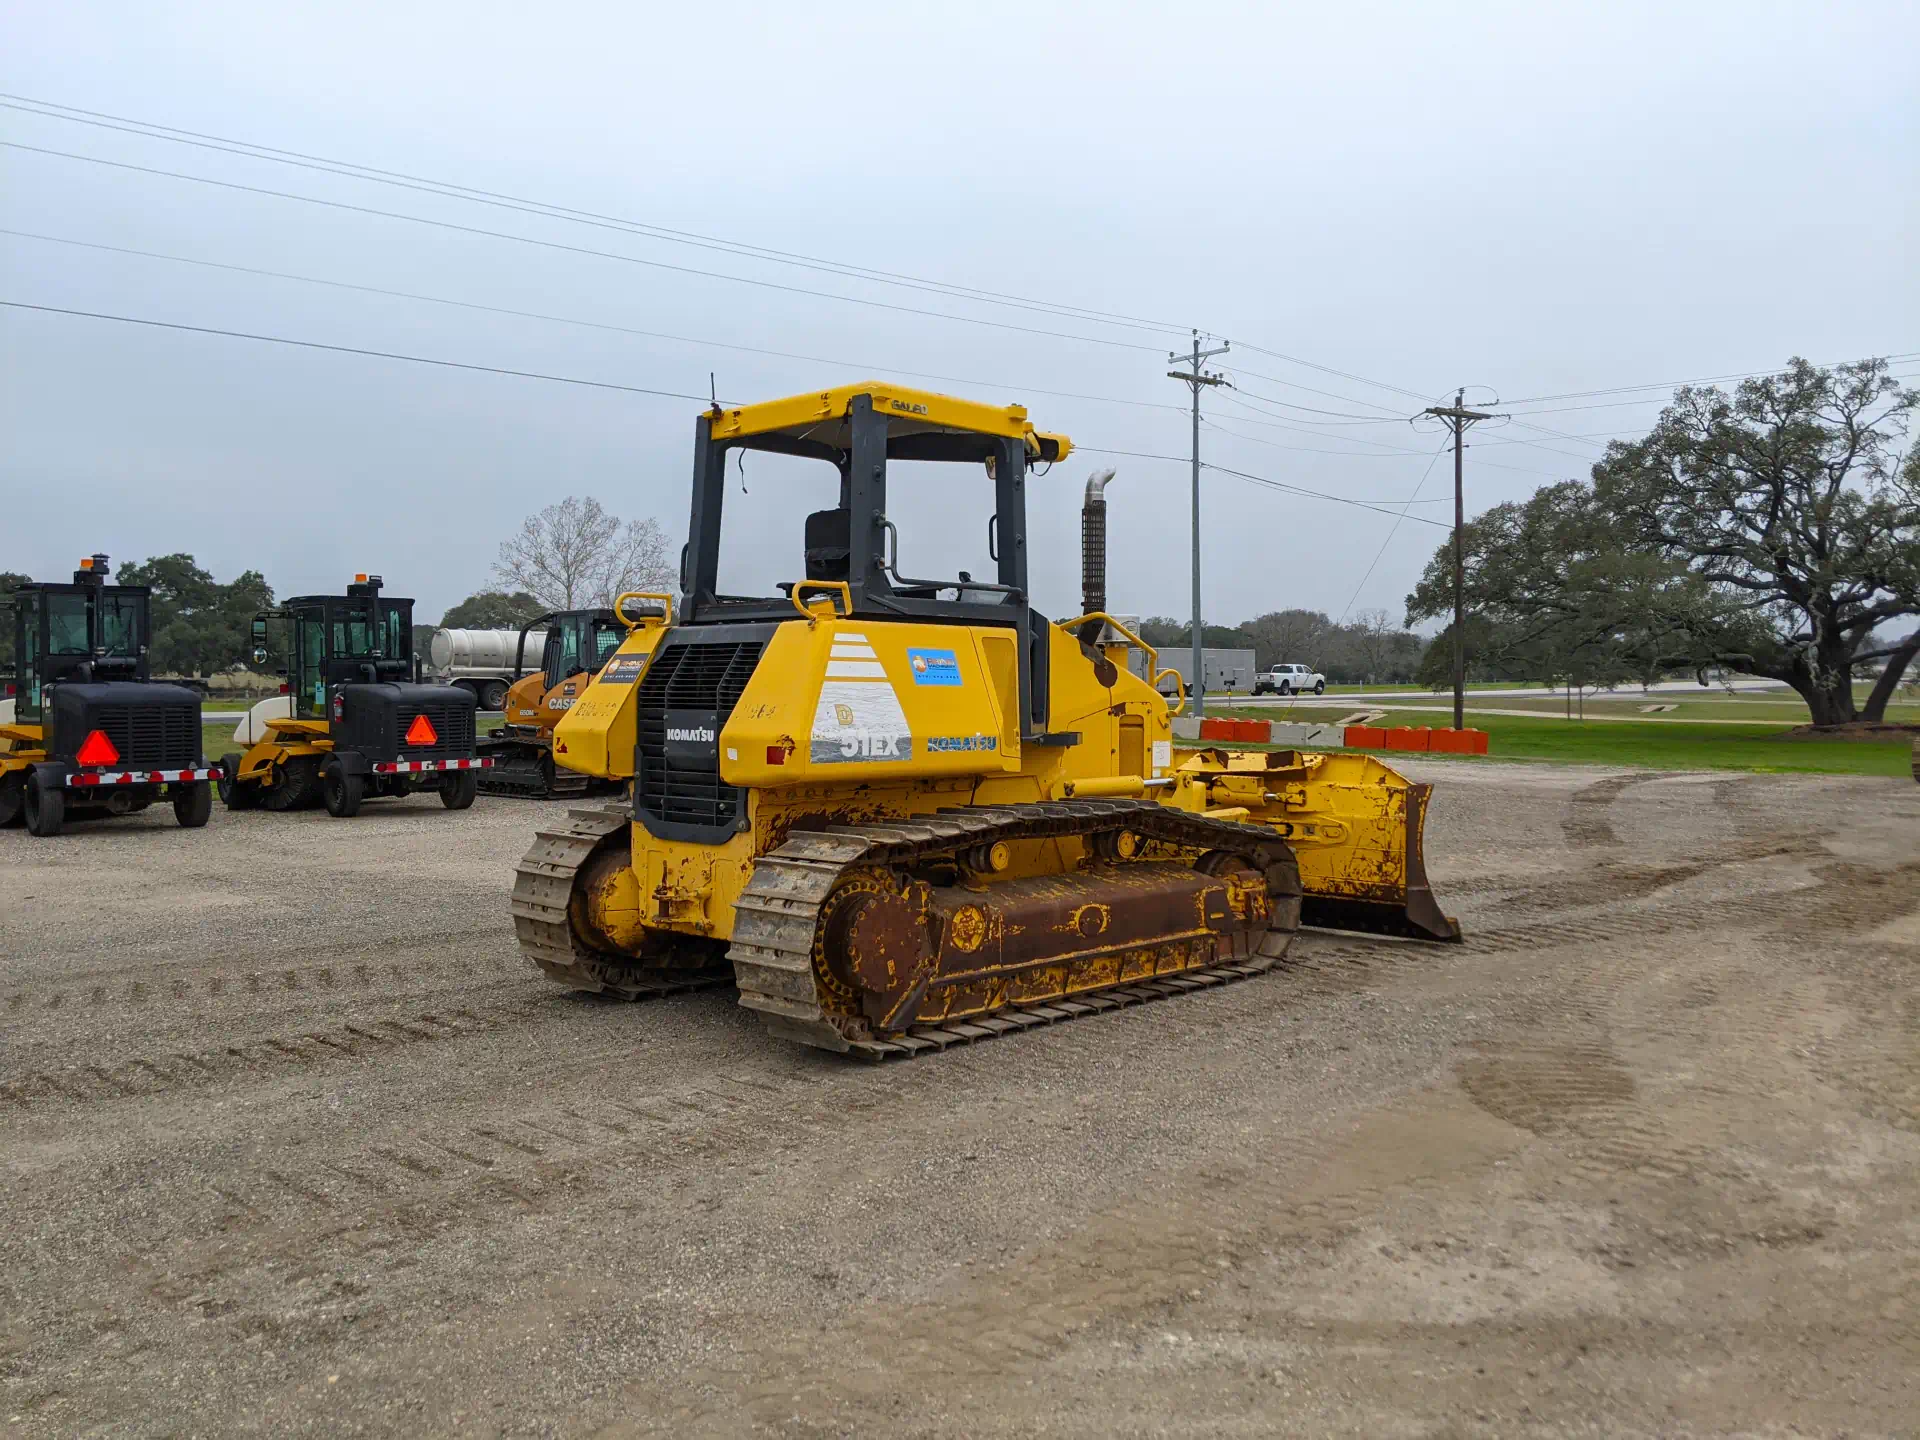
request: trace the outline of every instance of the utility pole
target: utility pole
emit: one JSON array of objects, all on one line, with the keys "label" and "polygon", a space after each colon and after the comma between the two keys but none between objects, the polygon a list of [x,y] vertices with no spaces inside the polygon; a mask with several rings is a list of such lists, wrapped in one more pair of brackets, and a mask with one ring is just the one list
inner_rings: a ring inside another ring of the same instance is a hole
[{"label": "utility pole", "polygon": [[1463,491],[1463,435],[1471,424],[1494,417],[1491,413],[1468,410],[1464,407],[1464,390],[1458,389],[1453,407],[1428,407],[1424,413],[1442,420],[1452,432],[1454,441],[1455,478],[1454,491],[1455,511],[1453,537],[1454,581],[1453,664],[1453,729],[1464,729],[1464,618],[1464,566],[1463,543],[1464,510]]},{"label": "utility pole", "polygon": [[1190,371],[1170,370],[1167,375],[1189,385],[1192,396],[1192,622],[1192,654],[1189,680],[1195,715],[1204,715],[1204,685],[1201,580],[1200,460],[1199,455],[1200,397],[1202,388],[1227,383],[1221,375],[1200,369],[1204,360],[1227,352],[1230,347],[1224,340],[1218,347],[1202,350],[1200,332],[1196,329],[1193,333],[1191,354],[1169,353],[1169,361],[1190,365]]}]

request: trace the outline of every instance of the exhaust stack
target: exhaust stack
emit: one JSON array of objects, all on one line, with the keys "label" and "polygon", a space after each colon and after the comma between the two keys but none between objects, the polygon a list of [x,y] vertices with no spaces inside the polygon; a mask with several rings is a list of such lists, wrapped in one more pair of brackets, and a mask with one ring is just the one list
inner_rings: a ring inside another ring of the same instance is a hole
[{"label": "exhaust stack", "polygon": [[1106,565],[1107,509],[1104,490],[1117,474],[1115,469],[1107,468],[1091,473],[1086,483],[1082,514],[1082,570],[1083,590],[1082,613],[1101,613],[1107,610]]}]

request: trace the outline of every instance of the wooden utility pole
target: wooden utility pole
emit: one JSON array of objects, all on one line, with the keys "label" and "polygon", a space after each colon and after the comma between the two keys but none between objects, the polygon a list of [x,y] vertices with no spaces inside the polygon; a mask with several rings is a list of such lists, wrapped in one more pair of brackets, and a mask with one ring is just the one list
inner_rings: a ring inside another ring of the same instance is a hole
[{"label": "wooden utility pole", "polygon": [[1464,407],[1463,387],[1457,391],[1453,407],[1428,407],[1423,413],[1442,419],[1453,433],[1455,470],[1454,493],[1455,508],[1453,538],[1454,574],[1453,670],[1453,729],[1464,729],[1464,675],[1465,671],[1463,526],[1464,519],[1463,478],[1463,438],[1465,430],[1473,423],[1495,417],[1491,413],[1469,410]]},{"label": "wooden utility pole", "polygon": [[1190,690],[1194,703],[1192,714],[1204,716],[1204,683],[1201,585],[1200,476],[1201,464],[1199,456],[1200,394],[1203,387],[1226,383],[1221,375],[1200,370],[1202,361],[1225,352],[1231,347],[1225,342],[1215,348],[1202,350],[1200,332],[1194,330],[1190,355],[1169,354],[1170,361],[1189,364],[1190,371],[1170,370],[1168,375],[1189,385],[1192,393],[1192,633]]}]

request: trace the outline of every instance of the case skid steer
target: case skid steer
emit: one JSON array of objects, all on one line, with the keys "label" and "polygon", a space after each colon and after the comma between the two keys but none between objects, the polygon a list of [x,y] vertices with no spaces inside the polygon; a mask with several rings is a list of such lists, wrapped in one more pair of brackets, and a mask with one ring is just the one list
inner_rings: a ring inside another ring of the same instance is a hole
[{"label": "case skid steer", "polygon": [[150,594],[147,587],[108,584],[108,556],[97,554],[82,561],[71,583],[27,583],[10,593],[15,672],[0,691],[0,827],[24,821],[33,836],[57,836],[66,821],[131,814],[168,798],[182,827],[198,828],[209,820],[214,772],[202,755],[201,698],[194,690],[150,680]]},{"label": "case skid steer", "polygon": [[417,788],[435,787],[446,809],[466,809],[476,798],[478,773],[493,762],[475,754],[477,698],[464,687],[416,684],[410,652],[412,599],[381,597],[381,577],[360,574],[344,594],[297,597],[253,619],[254,662],[268,663],[273,626],[280,630],[287,664],[289,714],[264,721],[266,732],[241,755],[222,758],[219,794],[229,808],[289,811],[321,801],[333,817],[353,816],[367,797],[403,797]]},{"label": "case skid steer", "polygon": [[[1369,756],[1175,747],[1168,702],[1125,664],[1138,639],[1105,612],[1104,498],[1091,482],[1083,515],[1085,614],[1055,624],[1033,608],[1025,508],[1031,465],[1064,461],[1070,441],[1034,430],[1021,406],[995,407],[874,382],[703,415],[697,422],[690,538],[682,559],[682,614],[635,630],[554,730],[575,769],[632,782],[629,804],[573,810],[567,824],[541,832],[519,868],[511,909],[525,955],[560,984],[634,998],[729,981],[775,1036],[867,1059],[895,1058],[1253,976],[1276,965],[1302,921],[1435,941],[1460,938],[1429,891],[1420,845],[1428,792]],[[811,458],[838,475],[838,504],[807,516],[801,575],[765,598],[723,594],[718,579],[726,462],[740,449]],[[889,510],[889,488],[912,481],[901,462],[943,462],[943,485],[975,489],[997,573],[992,581],[911,576]]]},{"label": "case skid steer", "polygon": [[[595,788],[612,788],[612,781],[557,766],[552,731],[629,631],[609,608],[544,613],[521,627],[515,652],[515,677],[503,704],[504,724],[478,741],[478,754],[494,762],[480,777],[482,791],[539,798],[578,797]],[[525,674],[527,636],[536,629],[546,633],[538,670]]]}]

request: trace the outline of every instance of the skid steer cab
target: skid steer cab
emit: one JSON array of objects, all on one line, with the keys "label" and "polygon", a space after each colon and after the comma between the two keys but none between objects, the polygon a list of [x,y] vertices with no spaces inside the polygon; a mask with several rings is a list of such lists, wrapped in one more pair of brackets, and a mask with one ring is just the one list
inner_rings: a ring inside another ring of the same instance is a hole
[{"label": "skid steer cab", "polygon": [[381,577],[361,574],[342,596],[301,596],[253,619],[254,659],[262,665],[275,653],[286,657],[285,714],[269,715],[244,754],[223,758],[218,790],[231,809],[297,810],[322,802],[331,816],[352,817],[366,798],[406,796],[420,790],[435,789],[447,810],[466,809],[477,798],[479,773],[493,762],[475,753],[477,700],[464,687],[418,684],[411,652],[412,599],[381,597]]},{"label": "skid steer cab", "polygon": [[27,583],[8,595],[15,657],[13,673],[0,681],[0,827],[24,822],[33,836],[58,836],[67,822],[129,815],[168,799],[181,826],[198,829],[209,819],[214,772],[202,755],[201,698],[193,690],[150,680],[150,595],[147,587],[108,584],[108,556],[99,553],[83,560],[70,583]]}]

